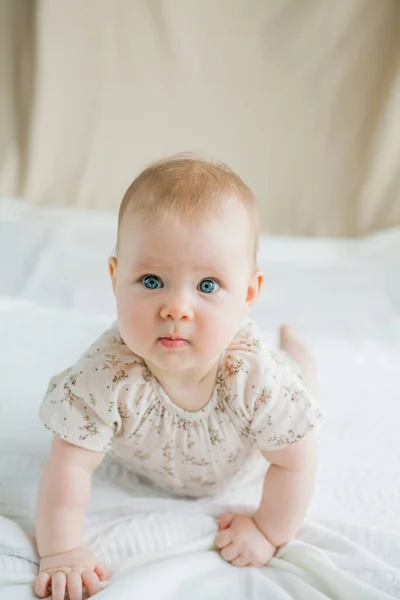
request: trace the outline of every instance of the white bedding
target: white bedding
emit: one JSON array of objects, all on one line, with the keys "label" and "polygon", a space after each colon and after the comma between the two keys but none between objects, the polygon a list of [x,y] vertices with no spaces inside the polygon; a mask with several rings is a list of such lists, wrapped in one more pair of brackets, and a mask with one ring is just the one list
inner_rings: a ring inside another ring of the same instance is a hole
[{"label": "white bedding", "polygon": [[[216,526],[215,517],[229,507],[251,509],[257,501],[258,486],[232,491],[213,500],[188,501],[175,499],[139,480],[108,460],[97,473],[87,521],[87,542],[115,570],[112,582],[100,593],[99,598],[193,599],[230,597],[241,599],[400,598],[400,483],[398,429],[400,413],[398,374],[400,362],[400,230],[357,241],[294,240],[279,238],[262,240],[260,263],[266,274],[265,292],[253,315],[273,343],[279,322],[289,321],[302,330],[318,359],[325,418],[316,491],[306,524],[299,535],[266,570],[235,569],[224,563],[211,548]],[[36,412],[50,375],[69,364],[116,315],[107,275],[106,259],[114,244],[116,215],[34,209],[13,200],[0,202],[0,250],[2,258],[0,285],[0,515],[0,600],[34,598],[31,586],[37,567],[32,537],[35,496],[39,476],[50,438],[38,421]]]}]

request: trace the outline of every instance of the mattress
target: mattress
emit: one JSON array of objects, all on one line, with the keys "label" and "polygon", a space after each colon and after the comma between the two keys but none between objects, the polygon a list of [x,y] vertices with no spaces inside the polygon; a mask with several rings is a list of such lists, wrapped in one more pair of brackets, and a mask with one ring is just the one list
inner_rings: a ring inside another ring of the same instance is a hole
[{"label": "mattress", "polygon": [[[228,510],[253,510],[260,492],[259,481],[244,489],[230,490],[215,499],[188,500],[175,498],[131,474],[109,459],[97,471],[86,526],[87,544],[112,567],[113,577],[98,598],[124,598],[136,594],[152,598],[219,598],[226,593],[235,598],[363,598],[400,598],[400,483],[398,429],[400,414],[400,230],[392,230],[359,240],[313,240],[276,237],[261,239],[259,263],[265,274],[265,287],[253,315],[267,339],[275,345],[279,325],[288,321],[300,330],[317,359],[320,395],[325,417],[321,436],[316,490],[305,524],[296,539],[271,566],[261,570],[235,569],[224,563],[212,548],[217,516]],[[115,245],[116,213],[33,208],[15,199],[0,200],[0,250],[3,262],[0,283],[0,598],[33,598],[32,584],[38,561],[33,540],[34,505],[39,476],[51,438],[36,416],[49,376],[69,365],[115,317],[115,307],[107,270],[107,258]]]}]

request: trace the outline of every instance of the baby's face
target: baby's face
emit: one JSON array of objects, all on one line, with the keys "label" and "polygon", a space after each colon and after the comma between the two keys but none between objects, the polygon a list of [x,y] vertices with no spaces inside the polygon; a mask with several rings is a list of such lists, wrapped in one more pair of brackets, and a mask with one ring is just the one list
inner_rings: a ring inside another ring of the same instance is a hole
[{"label": "baby's face", "polygon": [[127,213],[121,223],[117,259],[110,259],[110,271],[117,303],[118,318],[121,335],[130,349],[148,362],[165,371],[182,371],[195,368],[208,361],[216,360],[230,343],[247,308],[257,299],[263,277],[252,268],[252,252],[247,213],[238,201],[223,207],[220,214],[193,226],[166,220],[147,223],[137,216]]}]

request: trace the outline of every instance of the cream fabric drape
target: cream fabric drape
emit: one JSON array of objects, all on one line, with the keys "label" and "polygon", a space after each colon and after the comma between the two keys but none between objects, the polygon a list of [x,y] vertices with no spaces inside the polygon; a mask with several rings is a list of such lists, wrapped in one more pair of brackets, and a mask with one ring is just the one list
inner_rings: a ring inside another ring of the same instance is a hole
[{"label": "cream fabric drape", "polygon": [[30,125],[34,85],[33,78],[33,67],[35,12],[35,4],[29,0],[0,0],[0,195],[13,195],[21,193],[22,186],[24,182],[27,165],[28,138]]},{"label": "cream fabric drape", "polygon": [[231,0],[70,0],[2,1],[2,49],[8,41],[6,68],[1,75],[1,122],[6,132],[0,143],[1,192],[22,194],[28,201],[44,204],[116,208],[128,184],[148,162],[182,150],[198,152],[228,162],[255,191],[261,204],[264,230],[277,233],[323,235],[357,235],[400,223],[400,2],[396,0],[297,1]]}]

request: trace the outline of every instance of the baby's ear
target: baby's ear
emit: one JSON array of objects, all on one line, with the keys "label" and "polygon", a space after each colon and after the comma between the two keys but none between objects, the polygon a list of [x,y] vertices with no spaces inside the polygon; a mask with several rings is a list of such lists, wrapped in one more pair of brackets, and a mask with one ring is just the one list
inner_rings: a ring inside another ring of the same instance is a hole
[{"label": "baby's ear", "polygon": [[112,287],[114,295],[115,295],[116,287],[116,278],[117,262],[117,258],[114,256],[109,258],[108,263],[108,268],[109,272],[112,282]]},{"label": "baby's ear", "polygon": [[263,274],[260,270],[256,270],[252,275],[249,282],[247,290],[246,301],[246,307],[249,308],[256,302],[260,294],[264,278]]}]

